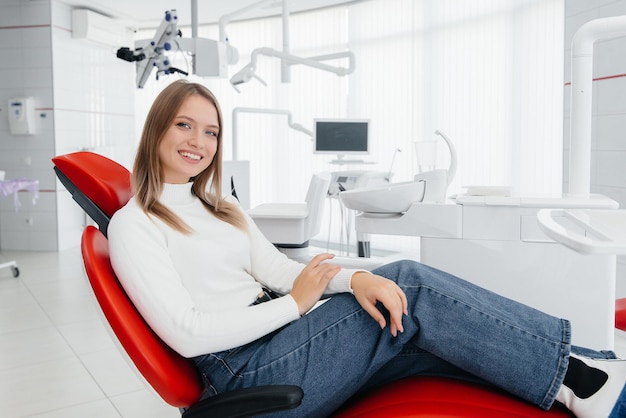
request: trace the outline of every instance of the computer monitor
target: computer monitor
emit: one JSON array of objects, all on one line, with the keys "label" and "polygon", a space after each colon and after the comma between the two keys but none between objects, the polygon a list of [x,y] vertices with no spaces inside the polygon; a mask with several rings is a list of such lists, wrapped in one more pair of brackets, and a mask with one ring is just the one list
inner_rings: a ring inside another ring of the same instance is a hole
[{"label": "computer monitor", "polygon": [[348,154],[364,155],[369,153],[369,120],[365,119],[314,119],[314,153],[319,154],[335,154],[340,156]]}]

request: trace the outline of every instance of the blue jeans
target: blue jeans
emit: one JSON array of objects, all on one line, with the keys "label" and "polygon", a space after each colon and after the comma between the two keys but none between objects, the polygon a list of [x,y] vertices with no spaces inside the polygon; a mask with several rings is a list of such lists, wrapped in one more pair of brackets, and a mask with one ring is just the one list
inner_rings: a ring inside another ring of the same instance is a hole
[{"label": "blue jeans", "polygon": [[[401,261],[375,269],[374,273],[395,281],[407,294],[409,315],[403,318],[404,332],[393,338],[387,326],[383,331],[351,294],[337,294],[316,310],[267,336],[241,347],[194,358],[206,380],[209,395],[244,387],[275,384],[291,384],[301,386],[305,394],[302,405],[294,410],[277,413],[281,417],[327,417],[354,394],[410,375],[433,375],[480,381],[498,386],[544,409],[551,407],[565,374],[571,348],[569,323],[503,297],[443,272],[412,261]],[[583,354],[595,357],[614,357],[612,353],[596,352],[580,349]]]}]

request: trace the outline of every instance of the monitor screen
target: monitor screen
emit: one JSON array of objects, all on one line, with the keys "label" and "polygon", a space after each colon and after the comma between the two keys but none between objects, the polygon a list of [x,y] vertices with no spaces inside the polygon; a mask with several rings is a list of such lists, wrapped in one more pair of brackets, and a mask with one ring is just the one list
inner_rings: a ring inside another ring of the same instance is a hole
[{"label": "monitor screen", "polygon": [[315,119],[314,124],[314,141],[315,147],[314,152],[321,154],[367,154],[369,151],[369,120],[343,119]]}]

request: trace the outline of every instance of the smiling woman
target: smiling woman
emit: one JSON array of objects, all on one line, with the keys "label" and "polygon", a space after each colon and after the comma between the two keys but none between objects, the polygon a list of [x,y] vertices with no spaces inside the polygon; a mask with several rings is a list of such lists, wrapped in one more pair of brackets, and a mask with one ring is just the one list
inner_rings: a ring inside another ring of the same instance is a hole
[{"label": "smiling woman", "polygon": [[147,115],[133,170],[133,183],[136,196],[144,211],[156,216],[178,231],[189,232],[190,228],[175,214],[158,201],[166,183],[180,184],[187,183],[193,179],[192,188],[193,194],[198,197],[206,208],[218,218],[240,228],[245,224],[244,218],[234,205],[221,197],[222,133],[221,129],[222,121],[221,109],[214,95],[204,86],[184,80],[178,80],[161,92]]}]

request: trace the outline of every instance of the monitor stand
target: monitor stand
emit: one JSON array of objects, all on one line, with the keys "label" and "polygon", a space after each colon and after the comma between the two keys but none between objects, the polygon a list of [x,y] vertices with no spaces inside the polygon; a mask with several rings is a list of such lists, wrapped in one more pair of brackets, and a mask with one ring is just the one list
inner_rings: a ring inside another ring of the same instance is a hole
[{"label": "monitor stand", "polygon": [[337,155],[337,159],[335,160],[330,161],[331,164],[340,165],[349,165],[354,164],[352,165],[361,164],[375,164],[375,162],[371,161],[367,161],[360,159],[346,159],[345,160],[344,155]]}]

